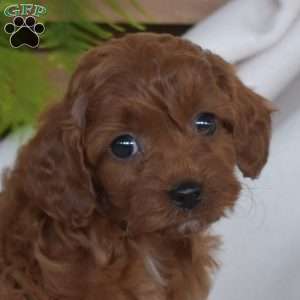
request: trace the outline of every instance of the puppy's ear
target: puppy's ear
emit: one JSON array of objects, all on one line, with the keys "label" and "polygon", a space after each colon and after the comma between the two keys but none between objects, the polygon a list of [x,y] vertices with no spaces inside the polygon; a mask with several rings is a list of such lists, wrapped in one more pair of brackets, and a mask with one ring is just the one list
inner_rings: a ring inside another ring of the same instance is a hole
[{"label": "puppy's ear", "polygon": [[274,110],[268,101],[245,86],[242,82],[235,78],[235,85],[233,106],[235,114],[234,137],[238,165],[244,176],[254,178],[259,175],[267,160],[269,152],[269,148],[271,133],[271,114]]},{"label": "puppy's ear", "polygon": [[22,184],[22,189],[25,196],[52,218],[75,227],[80,227],[86,225],[94,209],[95,202],[94,200],[95,196],[91,180],[90,172],[86,164],[84,155],[82,127],[84,124],[81,114],[85,111],[81,101],[75,102],[71,105],[66,101],[56,105],[46,112],[42,119],[41,125],[35,137],[22,149],[17,163],[16,170],[23,177]]},{"label": "puppy's ear", "polygon": [[276,110],[269,101],[254,92],[243,84],[237,77],[232,66],[224,61],[222,58],[207,51],[207,57],[212,66],[212,68],[217,84],[225,93],[229,95],[232,108],[232,112],[233,116],[232,121],[233,136],[237,158],[237,163],[244,176],[254,178],[259,175],[268,158],[271,129],[271,113]]}]

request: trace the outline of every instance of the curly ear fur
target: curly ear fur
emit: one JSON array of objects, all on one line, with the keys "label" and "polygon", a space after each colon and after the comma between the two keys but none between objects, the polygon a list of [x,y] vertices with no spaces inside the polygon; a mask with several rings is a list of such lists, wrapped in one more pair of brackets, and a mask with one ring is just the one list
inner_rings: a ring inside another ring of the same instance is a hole
[{"label": "curly ear fur", "polygon": [[232,66],[227,63],[220,57],[207,51],[206,54],[208,59],[212,66],[212,69],[216,78],[217,84],[224,92],[230,96],[230,100],[232,104],[233,116],[232,124],[234,140],[237,158],[237,164],[245,177],[249,177],[253,178],[257,177],[260,173],[267,160],[269,149],[271,130],[271,114],[275,109],[270,102],[254,92],[243,84],[236,76]]},{"label": "curly ear fur", "polygon": [[[85,162],[83,146],[83,130],[78,123],[84,110],[76,107],[77,103],[67,97],[66,100],[53,106],[42,118],[40,127],[34,138],[21,149],[15,167],[7,177],[4,184],[4,191],[0,198],[0,299],[28,299],[19,295],[35,295],[35,299],[48,299],[38,287],[43,283],[35,284],[41,280],[40,271],[50,284],[49,289],[60,293],[73,291],[77,289],[70,289],[70,284],[80,287],[79,282],[66,282],[63,278],[80,278],[79,274],[74,275],[76,267],[83,274],[84,270],[80,269],[74,262],[78,260],[79,250],[87,246],[87,240],[84,231],[91,221],[95,205],[95,193],[92,185],[90,173]],[[37,269],[37,260],[39,265]]]},{"label": "curly ear fur", "polygon": [[94,195],[90,175],[84,160],[84,155],[82,147],[82,135],[81,130],[72,118],[72,114],[68,110],[66,103],[58,104],[47,113],[40,129],[37,134],[29,144],[23,150],[20,159],[24,162],[19,164],[23,168],[18,171],[23,172],[23,185],[25,194],[31,197],[32,201],[44,211],[48,215],[57,220],[67,222],[75,227],[84,226],[92,212],[94,207]]}]

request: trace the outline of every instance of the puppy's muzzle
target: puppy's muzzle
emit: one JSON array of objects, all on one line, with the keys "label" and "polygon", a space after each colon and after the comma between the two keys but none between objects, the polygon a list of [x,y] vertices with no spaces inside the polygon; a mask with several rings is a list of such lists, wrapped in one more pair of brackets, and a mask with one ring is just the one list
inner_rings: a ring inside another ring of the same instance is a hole
[{"label": "puppy's muzzle", "polygon": [[187,181],[179,184],[178,184],[170,190],[168,192],[170,198],[175,205],[180,208],[189,210],[194,208],[201,200],[201,187],[198,183],[189,181],[188,183]]}]

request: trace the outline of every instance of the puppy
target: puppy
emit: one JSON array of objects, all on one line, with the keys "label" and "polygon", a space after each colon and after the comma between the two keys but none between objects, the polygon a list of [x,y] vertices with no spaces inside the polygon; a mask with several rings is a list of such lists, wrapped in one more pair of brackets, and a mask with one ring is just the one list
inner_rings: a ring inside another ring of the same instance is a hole
[{"label": "puppy", "polygon": [[208,295],[212,273],[217,266],[213,254],[219,244],[218,239],[208,233],[209,226],[232,210],[240,191],[240,185],[235,174],[235,166],[239,168],[244,176],[254,178],[258,176],[268,157],[272,109],[267,101],[242,84],[236,76],[231,66],[219,57],[185,40],[164,34],[139,33],[112,40],[94,49],[84,56],[72,78],[63,101],[56,104],[43,115],[36,135],[21,149],[15,166],[6,177],[0,203],[0,299],[16,300],[205,300]]}]

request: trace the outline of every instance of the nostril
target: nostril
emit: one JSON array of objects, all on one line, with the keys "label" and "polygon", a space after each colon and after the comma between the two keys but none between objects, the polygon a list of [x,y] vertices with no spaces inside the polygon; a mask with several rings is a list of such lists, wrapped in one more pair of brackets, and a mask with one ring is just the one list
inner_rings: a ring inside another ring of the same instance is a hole
[{"label": "nostril", "polygon": [[191,209],[193,208],[199,203],[201,194],[201,187],[198,183],[192,182],[184,182],[177,185],[169,191],[169,196],[176,206],[186,209]]}]

